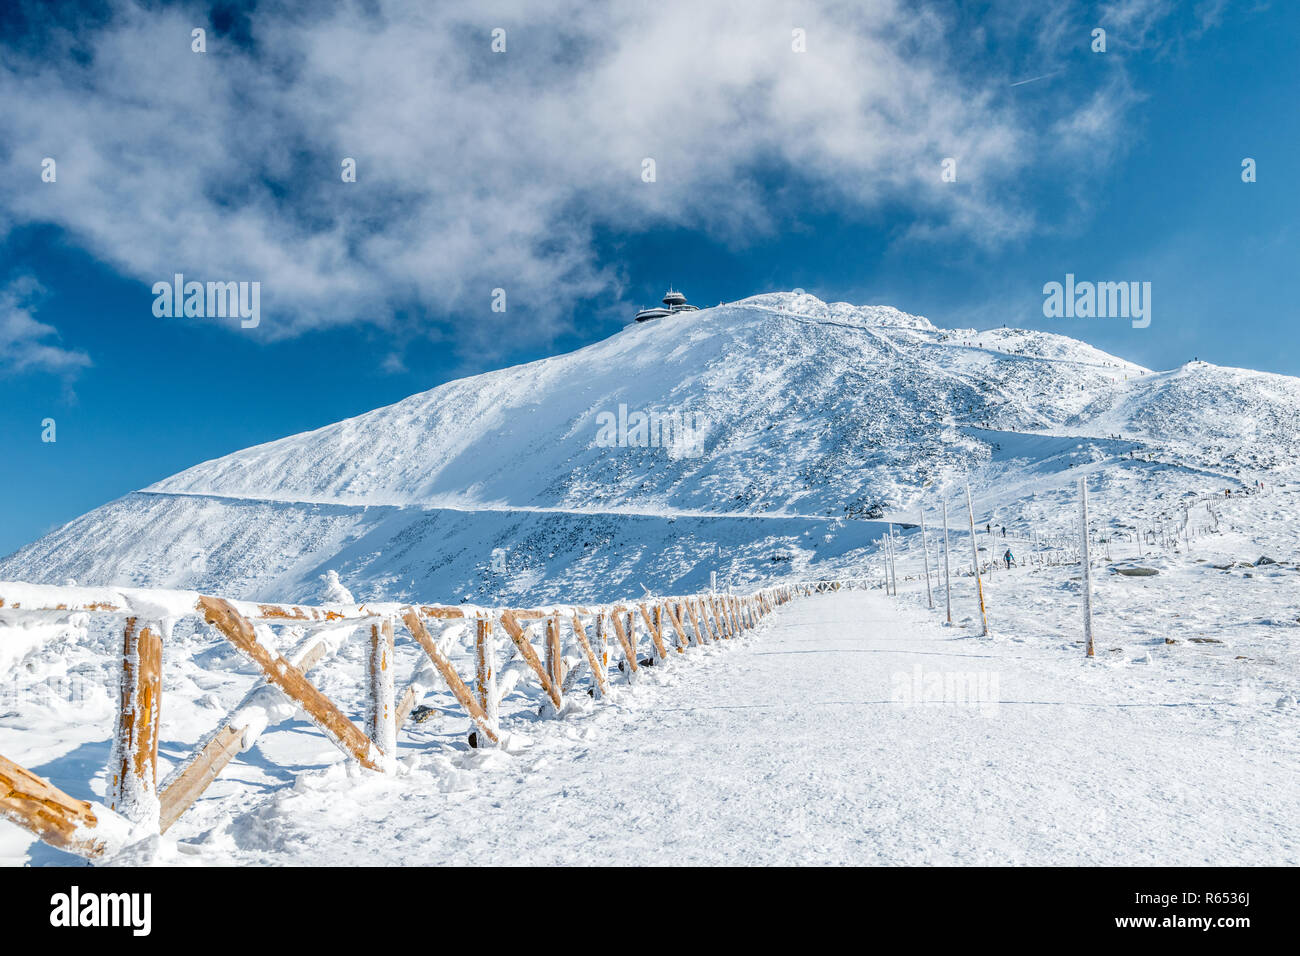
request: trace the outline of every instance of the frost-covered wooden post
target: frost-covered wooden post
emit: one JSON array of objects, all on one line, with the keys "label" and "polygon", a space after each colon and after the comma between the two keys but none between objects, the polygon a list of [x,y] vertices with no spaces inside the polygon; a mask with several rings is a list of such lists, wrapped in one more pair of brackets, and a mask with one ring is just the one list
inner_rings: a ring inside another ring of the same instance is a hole
[{"label": "frost-covered wooden post", "polygon": [[928,558],[928,540],[923,509],[920,516],[920,521],[922,536],[926,589],[928,607],[932,610],[934,606],[931,587],[930,570]]},{"label": "frost-covered wooden post", "polygon": [[148,627],[137,628],[137,619],[129,618],[125,622],[119,708],[109,767],[109,807],[134,822],[157,832],[160,828],[160,804],[157,793],[157,753],[161,690],[162,640],[158,632]]},{"label": "frost-covered wooden post", "polygon": [[562,644],[560,618],[558,612],[547,619],[545,646],[545,657],[548,675],[557,691],[561,691],[564,676],[563,671]]},{"label": "frost-covered wooden post", "polygon": [[947,624],[952,625],[950,564],[948,519],[946,501],[943,501],[943,508],[944,564],[944,577],[946,593],[947,613]]},{"label": "frost-covered wooden post", "polygon": [[987,618],[983,593],[978,554],[978,544],[973,515],[973,505],[968,483],[965,488],[968,505],[968,513],[973,559],[973,568],[977,586],[977,590],[982,626],[982,636],[986,636],[988,632]]},{"label": "frost-covered wooden post", "polygon": [[[605,674],[608,674],[609,657],[608,652],[608,632],[606,622],[606,612],[600,608],[595,615],[595,633],[596,641],[595,650]],[[596,683],[593,674],[593,689]]]},{"label": "frost-covered wooden post", "polygon": [[1090,560],[1088,534],[1088,509],[1086,479],[1082,478],[1078,482],[1080,501],[1080,516],[1081,530],[1080,541],[1082,565],[1082,582],[1084,629],[1086,656],[1090,658],[1094,657],[1094,650],[1092,624],[1092,606]]},{"label": "frost-covered wooden post", "polygon": [[392,617],[385,615],[380,622],[371,626],[368,659],[368,681],[369,699],[367,732],[373,744],[385,754],[385,769],[391,772],[395,767],[397,734],[394,665],[394,633]]},{"label": "frost-covered wooden post", "polygon": [[716,593],[717,581],[717,575],[716,570],[710,572],[710,593]]},{"label": "frost-covered wooden post", "polygon": [[480,705],[483,709],[491,726],[496,730],[499,726],[499,705],[496,681],[498,668],[495,642],[492,632],[492,620],[481,616],[476,619],[475,649],[476,669],[476,686]]}]

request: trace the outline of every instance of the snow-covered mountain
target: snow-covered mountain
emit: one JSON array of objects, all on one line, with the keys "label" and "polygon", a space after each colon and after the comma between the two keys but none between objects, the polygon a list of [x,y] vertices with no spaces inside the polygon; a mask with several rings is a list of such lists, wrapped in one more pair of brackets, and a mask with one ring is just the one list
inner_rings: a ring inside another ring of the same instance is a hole
[{"label": "snow-covered mountain", "polygon": [[[455,381],[361,416],[209,461],[93,511],[0,562],[0,579],[187,587],[252,598],[311,599],[325,570],[335,570],[358,598],[495,601],[586,594],[598,599],[653,589],[681,591],[703,586],[714,569],[725,579],[829,575],[860,567],[885,521],[915,522],[919,502],[970,481],[983,507],[1016,521],[1031,510],[1014,504],[1052,486],[1065,488],[1082,469],[1126,486],[1160,477],[1161,494],[1248,483],[1285,463],[1300,444],[1300,379],[1196,363],[1158,374],[1064,336],[1025,330],[943,330],[894,308],[823,302],[808,294],[775,293],[633,326],[576,352]],[[639,413],[663,427],[638,429]]]}]

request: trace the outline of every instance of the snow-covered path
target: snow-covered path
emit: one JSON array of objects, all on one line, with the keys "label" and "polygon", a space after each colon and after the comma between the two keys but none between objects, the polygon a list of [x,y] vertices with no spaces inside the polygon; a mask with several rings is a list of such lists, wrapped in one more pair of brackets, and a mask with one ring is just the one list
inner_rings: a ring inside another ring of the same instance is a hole
[{"label": "snow-covered path", "polygon": [[[815,863],[1166,864],[1297,863],[1300,827],[1294,804],[1298,750],[1295,713],[1233,703],[1231,685],[1186,676],[1158,664],[1088,662],[1057,644],[1006,637],[984,640],[876,592],[845,592],[801,599],[779,610],[754,636],[726,647],[695,649],[589,713],[528,725],[532,746],[517,754],[451,751],[414,757],[415,769],[401,778],[349,778],[342,767],[301,776],[296,786],[181,837],[190,844],[176,862],[337,864],[526,863]],[[965,674],[983,693],[983,702],[905,705],[899,694],[937,679]]]}]

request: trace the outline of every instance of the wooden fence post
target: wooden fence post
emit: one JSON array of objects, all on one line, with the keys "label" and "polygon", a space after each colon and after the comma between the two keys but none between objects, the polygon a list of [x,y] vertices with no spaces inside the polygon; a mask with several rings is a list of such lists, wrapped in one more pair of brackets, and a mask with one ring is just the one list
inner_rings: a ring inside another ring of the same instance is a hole
[{"label": "wooden fence post", "polygon": [[160,832],[160,805],[157,793],[157,753],[161,687],[162,643],[160,635],[148,627],[138,628],[136,618],[128,618],[125,623],[119,709],[109,769],[109,807],[134,823],[146,825],[155,832]]},{"label": "wooden fence post", "polygon": [[476,683],[480,704],[483,708],[490,725],[495,729],[499,727],[499,702],[496,681],[498,668],[495,641],[492,634],[492,620],[481,616],[476,619]]},{"label": "wooden fence post", "polygon": [[608,627],[606,617],[607,613],[603,608],[597,610],[596,619],[596,644],[594,649],[601,663],[603,672],[608,680],[609,655],[608,650]]},{"label": "wooden fence post", "polygon": [[626,634],[633,651],[633,660],[636,661],[636,656],[639,652],[639,636],[637,635],[635,613],[630,609],[625,610],[626,630]]},{"label": "wooden fence post", "polygon": [[545,635],[545,657],[548,673],[553,684],[558,689],[563,688],[564,670],[562,654],[562,644],[558,611],[547,620]]},{"label": "wooden fence post", "polygon": [[371,625],[368,661],[369,721],[367,730],[371,740],[385,755],[386,770],[392,772],[396,766],[397,732],[395,690],[393,620],[386,615],[379,623]]}]

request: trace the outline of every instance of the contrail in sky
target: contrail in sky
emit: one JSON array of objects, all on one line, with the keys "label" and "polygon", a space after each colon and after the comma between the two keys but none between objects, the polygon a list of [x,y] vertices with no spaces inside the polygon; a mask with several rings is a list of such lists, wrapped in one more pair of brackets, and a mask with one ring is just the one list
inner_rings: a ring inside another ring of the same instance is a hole
[{"label": "contrail in sky", "polygon": [[1065,71],[1062,69],[1050,73],[1019,81],[1009,84],[1013,87],[1030,83],[1057,75]]}]

